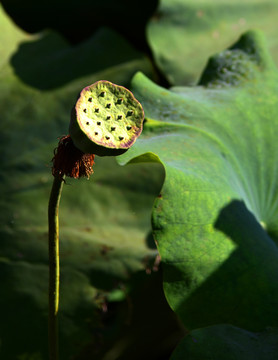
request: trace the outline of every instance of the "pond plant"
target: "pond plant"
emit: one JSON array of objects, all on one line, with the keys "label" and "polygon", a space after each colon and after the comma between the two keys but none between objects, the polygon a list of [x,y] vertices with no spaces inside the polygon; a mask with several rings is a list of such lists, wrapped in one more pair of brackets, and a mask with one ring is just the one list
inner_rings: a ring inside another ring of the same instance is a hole
[{"label": "pond plant", "polygon": [[66,177],[76,178],[89,177],[93,172],[93,167],[95,155],[102,156],[115,156],[126,152],[134,143],[142,131],[144,116],[143,108],[130,91],[122,86],[116,85],[108,81],[101,80],[83,89],[76,104],[73,109],[69,129],[69,134],[60,138],[58,146],[54,151],[52,173],[54,177],[48,208],[49,232],[49,360],[58,360],[58,338],[57,323],[59,304],[60,267],[59,262],[59,205],[64,182]]},{"label": "pond plant", "polygon": [[[270,176],[277,157],[275,112],[277,105],[276,93],[269,90],[276,86],[275,68],[265,48],[261,33],[247,32],[231,48],[210,59],[197,87],[178,87],[167,90],[155,84],[139,72],[132,81],[132,90],[144,107],[145,113],[144,135],[137,140],[135,146],[131,146],[141,132],[144,115],[142,106],[129,91],[105,81],[101,81],[84,89],[81,93],[74,110],[70,125],[70,135],[61,139],[53,159],[54,191],[55,202],[50,202],[50,223],[54,223],[64,174],[75,177],[90,176],[95,155],[119,155],[119,163],[159,162],[164,166],[166,174],[165,182],[153,207],[152,220],[153,231],[163,266],[164,290],[168,303],[189,328],[204,328],[190,332],[173,353],[171,359],[182,359],[186,354],[198,359],[203,350],[202,345],[204,340],[208,353],[212,351],[220,356],[223,347],[231,347],[240,359],[252,358],[252,350],[249,345],[256,338],[257,351],[267,351],[269,357],[274,356],[272,347],[276,334],[275,330],[265,330],[264,335],[250,331],[261,330],[265,324],[275,327],[277,318],[273,316],[272,302],[278,291],[277,284],[278,268],[275,259],[278,253],[275,243],[268,235],[276,233],[274,219],[277,209],[276,181]],[[53,293],[57,297],[57,274],[50,274],[54,285],[50,285],[50,302],[56,306]],[[74,147],[79,149],[80,160],[74,160],[74,168],[67,158],[67,148],[71,157]],[[241,356],[232,344],[235,339],[238,344],[246,344]],[[57,255],[54,244],[50,249],[50,266],[55,262],[51,258]],[[55,244],[57,231],[51,230],[50,243]],[[217,341],[207,344],[208,336],[217,337]],[[249,285],[251,291],[242,299],[244,291]],[[255,273],[256,284],[252,285]]]},{"label": "pond plant", "polygon": [[119,159],[122,165],[132,162],[151,161],[162,163],[166,173],[163,187],[155,202],[152,215],[152,227],[162,261],[165,293],[168,303],[190,331],[173,352],[170,360],[185,359],[246,359],[274,359],[278,352],[277,332],[278,318],[277,306],[278,296],[278,253],[277,244],[278,188],[277,167],[278,151],[277,142],[278,120],[277,114],[278,106],[278,72],[267,50],[263,35],[257,31],[247,31],[230,48],[210,58],[197,86],[164,88],[155,84],[141,73],[134,76],[132,87],[135,95],[143,105],[145,112],[144,134],[130,151]]},{"label": "pond plant", "polygon": [[[157,11],[147,20],[147,5],[158,1],[140,0],[137,7],[146,14],[140,47],[133,35],[137,29],[126,0],[106,3],[84,0],[73,2],[70,17],[68,1],[60,0],[61,6],[55,16],[46,16],[64,29],[66,38],[52,30],[33,35],[24,33],[7,17],[0,4],[0,62],[1,154],[0,183],[1,189],[0,296],[0,357],[6,360],[47,360],[47,322],[49,313],[49,346],[51,359],[58,358],[57,316],[59,307],[59,355],[61,359],[131,360],[200,360],[276,360],[278,351],[278,142],[278,70],[277,2],[260,0],[237,3],[200,0],[161,0]],[[6,0],[2,2],[13,9],[21,20],[25,13],[40,26],[39,15],[25,9],[38,9],[35,1]],[[106,26],[122,24],[115,28],[100,27],[89,34],[93,15],[100,23],[102,13]],[[59,291],[59,219],[61,226],[61,278]],[[83,30],[84,37],[77,43],[77,29]],[[45,3],[53,14],[54,1]],[[62,189],[64,190],[59,217],[58,212]],[[46,220],[49,199],[49,233]],[[248,30],[259,27],[265,33]],[[55,141],[69,127],[66,135]],[[50,155],[56,145],[52,163]],[[158,271],[153,273],[153,264],[157,265]],[[94,173],[91,184],[86,181]],[[83,87],[76,104],[76,95]],[[49,312],[47,294],[49,284]]]}]

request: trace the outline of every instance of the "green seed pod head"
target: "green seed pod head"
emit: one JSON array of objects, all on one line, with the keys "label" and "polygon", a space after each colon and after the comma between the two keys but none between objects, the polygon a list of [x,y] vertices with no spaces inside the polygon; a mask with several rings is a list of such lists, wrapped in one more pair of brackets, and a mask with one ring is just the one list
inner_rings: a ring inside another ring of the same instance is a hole
[{"label": "green seed pod head", "polygon": [[89,86],[84,88],[81,92],[74,109],[73,109],[69,132],[75,146],[85,153],[92,153],[101,156],[121,154],[130,148],[142,131],[144,116],[144,112],[142,106],[129,90],[121,86],[116,85],[108,81],[101,80]]}]

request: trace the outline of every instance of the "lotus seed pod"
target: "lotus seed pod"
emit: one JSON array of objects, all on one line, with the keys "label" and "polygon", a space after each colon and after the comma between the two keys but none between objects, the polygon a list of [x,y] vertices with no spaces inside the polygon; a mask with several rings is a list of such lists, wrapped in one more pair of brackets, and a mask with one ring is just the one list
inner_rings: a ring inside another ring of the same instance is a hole
[{"label": "lotus seed pod", "polygon": [[74,109],[73,109],[69,132],[76,147],[85,153],[92,153],[100,156],[113,155],[119,155],[126,151],[133,145],[137,138],[142,132],[144,116],[144,112],[142,106],[129,90],[121,86],[116,85],[108,81],[101,80],[89,86],[84,88],[81,92]]}]

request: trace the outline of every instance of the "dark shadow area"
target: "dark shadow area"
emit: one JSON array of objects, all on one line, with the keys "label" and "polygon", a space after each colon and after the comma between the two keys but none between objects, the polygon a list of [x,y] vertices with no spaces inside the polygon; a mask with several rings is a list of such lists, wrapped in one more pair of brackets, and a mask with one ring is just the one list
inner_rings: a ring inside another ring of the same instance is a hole
[{"label": "dark shadow area", "polygon": [[[67,2],[63,0],[38,3],[32,0],[23,3],[19,0],[1,1],[5,11],[19,27],[31,34],[42,34],[36,41],[25,42],[20,45],[18,50],[10,60],[15,72],[23,82],[33,87],[43,90],[49,90],[63,85],[73,80],[89,74],[97,74],[101,71],[106,71],[108,80],[113,67],[131,62],[137,58],[137,68],[134,64],[134,71],[130,74],[131,68],[113,70],[119,73],[124,71],[131,78],[136,71],[141,71],[152,78],[162,86],[169,87],[169,84],[164,75],[156,65],[146,38],[146,26],[149,19],[157,8],[159,0],[138,0],[131,2],[124,0],[115,2],[111,0],[104,3],[86,0]],[[120,85],[129,86],[129,84],[119,82]],[[145,61],[145,65],[142,65],[143,57]],[[152,74],[148,74],[152,66]],[[146,61],[150,64],[146,66]]]},{"label": "dark shadow area", "polygon": [[23,2],[20,0],[2,0],[1,2],[5,10],[17,25],[27,32],[32,33],[36,33],[46,29],[52,29],[60,33],[73,44],[79,43],[90,37],[99,27],[108,26],[119,32],[142,50],[147,48],[145,37],[145,27],[148,20],[152,15],[158,6],[159,0],[120,0],[116,1],[112,0],[108,0],[104,2],[93,0],[75,0],[71,1],[61,0],[43,0],[39,2],[32,0],[26,0]]},{"label": "dark shadow area", "polygon": [[146,244],[149,249],[155,250],[157,248],[155,242],[152,232],[149,232],[149,233],[146,239]]},{"label": "dark shadow area", "polygon": [[[225,261],[219,262],[219,266],[179,307],[178,313],[183,319],[187,319],[187,326],[202,327],[219,323],[228,323],[254,331],[263,329],[267,326],[278,326],[278,250],[274,242],[269,237],[252,213],[248,210],[242,201],[234,200],[221,211],[215,224],[215,228],[225,234],[236,246]],[[165,283],[175,283],[182,291],[186,292],[194,280],[191,275],[187,279],[183,268],[179,270],[175,264],[164,264]],[[212,261],[217,261],[216,254],[212,253]],[[224,237],[222,241],[227,241]]]},{"label": "dark shadow area", "polygon": [[62,37],[57,34],[50,32],[43,34],[38,40],[29,42],[22,43],[11,59],[11,63],[16,74],[20,77],[22,81],[33,87],[43,90],[50,90],[61,86],[74,80],[90,74],[94,74],[115,67],[119,65],[143,57],[129,43],[109,28],[101,28],[96,32],[94,36],[82,43],[74,46],[68,44]]},{"label": "dark shadow area", "polygon": [[[12,263],[8,262],[1,262],[0,267],[1,294],[0,299],[0,335],[1,339],[0,350],[0,355],[1,359],[9,360],[13,360],[17,358],[18,354],[28,354],[43,353],[45,360],[47,356],[47,313],[43,312],[36,296],[43,285],[45,281],[45,273],[41,266],[35,269],[41,276],[41,284],[36,283],[36,280],[33,280],[31,267],[22,262]],[[29,278],[29,288],[24,286],[24,277]],[[28,337],[31,341],[26,341]],[[17,339],[15,347],[15,338]]]},{"label": "dark shadow area", "polygon": [[185,331],[173,311],[169,308],[163,292],[162,279],[162,272],[159,270],[148,275],[143,271],[134,274],[130,282],[131,288],[122,302],[106,302],[105,311],[100,311],[99,316],[105,329],[105,337],[98,339],[95,329],[92,334],[92,340],[75,359],[78,360],[83,360],[91,358],[99,359],[110,358],[108,359],[135,360],[168,360],[172,352],[184,335]]},{"label": "dark shadow area", "polygon": [[255,217],[247,208],[244,202],[238,200],[234,200],[228,205],[222,209],[214,225],[216,229],[220,230],[222,232],[230,238],[237,246],[244,247],[248,247],[256,241],[257,242],[266,241],[267,236],[265,232]]}]

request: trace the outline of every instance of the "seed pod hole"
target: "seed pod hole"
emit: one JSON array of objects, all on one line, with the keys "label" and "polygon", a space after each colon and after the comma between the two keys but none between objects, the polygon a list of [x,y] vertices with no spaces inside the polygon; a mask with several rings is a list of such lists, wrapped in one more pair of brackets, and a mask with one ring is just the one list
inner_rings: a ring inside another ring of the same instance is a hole
[{"label": "seed pod hole", "polygon": [[110,109],[111,107],[111,103],[109,103],[106,105],[107,106],[105,107]]},{"label": "seed pod hole", "polygon": [[86,125],[90,125],[90,121],[89,123],[87,120]]},{"label": "seed pod hole", "polygon": [[98,120],[97,125],[101,125],[101,122],[99,121]]},{"label": "seed pod hole", "polygon": [[129,125],[127,126],[126,127],[127,130],[131,130],[132,127]]},{"label": "seed pod hole", "polygon": [[109,120],[111,119],[111,115],[107,115],[106,119]]},{"label": "seed pod hole", "polygon": [[127,113],[127,116],[129,116],[133,115],[134,111],[133,110],[129,110]]},{"label": "seed pod hole", "polygon": [[89,97],[88,100],[90,102],[92,102],[92,97]]},{"label": "seed pod hole", "polygon": [[95,108],[95,112],[98,113],[99,113],[99,108]]},{"label": "seed pod hole", "polygon": [[118,117],[118,120],[121,120],[123,116],[122,115],[118,115],[117,119]]},{"label": "seed pod hole", "polygon": [[115,131],[116,129],[116,127],[111,127],[111,131]]},{"label": "seed pod hole", "polygon": [[105,136],[105,137],[108,141],[110,138],[109,136]]},{"label": "seed pod hole", "polygon": [[105,97],[106,93],[105,91],[102,91],[100,94],[101,97]]},{"label": "seed pod hole", "polygon": [[123,98],[120,98],[117,100],[117,104],[122,104],[123,102]]},{"label": "seed pod hole", "polygon": [[123,140],[124,138],[125,137],[119,136],[119,140]]},{"label": "seed pod hole", "polygon": [[86,113],[87,111],[86,107],[84,110],[83,108],[83,112]]},{"label": "seed pod hole", "polygon": [[98,132],[93,133],[96,135],[98,135]]}]

